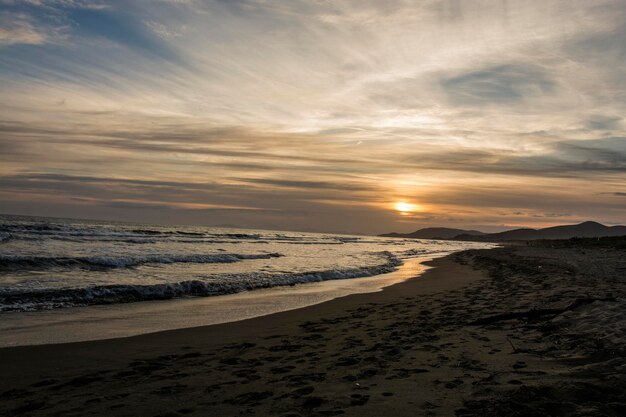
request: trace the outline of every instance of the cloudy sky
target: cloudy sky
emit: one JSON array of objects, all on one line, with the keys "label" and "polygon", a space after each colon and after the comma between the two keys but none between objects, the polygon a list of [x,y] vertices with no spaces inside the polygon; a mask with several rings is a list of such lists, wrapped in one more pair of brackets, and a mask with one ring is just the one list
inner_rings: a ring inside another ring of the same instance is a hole
[{"label": "cloudy sky", "polygon": [[0,0],[0,209],[2,213],[305,230],[360,232],[410,231],[423,226],[456,226],[498,231],[506,226],[545,226],[593,219],[609,224],[626,223],[626,5],[626,0],[424,0],[420,1],[266,0]]}]

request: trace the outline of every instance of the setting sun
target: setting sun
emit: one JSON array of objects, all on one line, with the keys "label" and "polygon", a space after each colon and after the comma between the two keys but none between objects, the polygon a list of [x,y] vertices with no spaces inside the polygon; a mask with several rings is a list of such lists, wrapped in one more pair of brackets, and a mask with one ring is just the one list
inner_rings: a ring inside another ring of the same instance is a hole
[{"label": "setting sun", "polygon": [[416,413],[489,417],[517,415],[626,416],[626,73],[626,0],[333,0],[0,0],[0,370],[0,415],[209,415],[344,415],[411,417]]},{"label": "setting sun", "polygon": [[401,214],[406,215],[418,210],[418,206],[415,204],[408,203],[404,202],[396,202],[394,205],[395,210],[401,213]]}]

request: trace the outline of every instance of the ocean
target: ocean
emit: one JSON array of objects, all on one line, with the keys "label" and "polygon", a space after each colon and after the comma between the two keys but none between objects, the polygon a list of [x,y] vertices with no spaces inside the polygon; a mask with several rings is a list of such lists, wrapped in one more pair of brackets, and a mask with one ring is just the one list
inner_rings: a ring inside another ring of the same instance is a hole
[{"label": "ocean", "polygon": [[486,246],[480,243],[430,240],[412,240],[316,233],[307,233],[194,226],[170,226],[2,215],[0,219],[0,311],[33,311],[84,306],[193,297],[217,296],[261,289],[332,280],[358,279],[392,272],[409,259],[441,256],[459,250]]}]

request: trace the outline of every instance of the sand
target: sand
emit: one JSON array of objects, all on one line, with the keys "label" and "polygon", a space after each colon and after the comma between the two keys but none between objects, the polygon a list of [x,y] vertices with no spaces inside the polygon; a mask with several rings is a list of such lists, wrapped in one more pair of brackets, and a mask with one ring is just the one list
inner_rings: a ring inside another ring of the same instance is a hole
[{"label": "sand", "polygon": [[553,249],[531,246],[464,252],[433,261],[426,274],[374,293],[352,295],[309,307],[238,322],[92,342],[0,349],[0,411],[5,415],[239,416],[330,416],[334,415],[377,416],[626,416],[626,370],[624,328],[626,285],[623,249],[567,247]]}]

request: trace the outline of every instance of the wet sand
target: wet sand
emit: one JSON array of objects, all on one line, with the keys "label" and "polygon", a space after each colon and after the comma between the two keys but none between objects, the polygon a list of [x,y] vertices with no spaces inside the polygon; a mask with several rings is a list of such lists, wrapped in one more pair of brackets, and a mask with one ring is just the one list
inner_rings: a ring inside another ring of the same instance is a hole
[{"label": "wet sand", "polygon": [[371,293],[348,296],[305,308],[232,323],[93,342],[0,349],[0,410],[5,415],[233,416],[237,415],[316,416],[348,415],[361,416],[510,416],[619,416],[626,410],[626,366],[624,347],[626,280],[622,250],[610,248],[578,248],[515,247],[463,252],[430,262],[433,268],[420,277]]},{"label": "wet sand", "polygon": [[290,286],[276,287],[214,297],[195,297],[162,301],[151,301],[82,307],[77,307],[70,310],[58,309],[30,312],[0,312],[0,347],[77,342],[125,337],[168,330],[196,327],[233,322],[314,305],[347,295],[380,291],[382,288],[405,281],[418,275],[428,268],[424,263],[432,257],[407,259],[395,272],[356,279],[331,280]]}]

